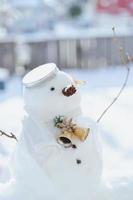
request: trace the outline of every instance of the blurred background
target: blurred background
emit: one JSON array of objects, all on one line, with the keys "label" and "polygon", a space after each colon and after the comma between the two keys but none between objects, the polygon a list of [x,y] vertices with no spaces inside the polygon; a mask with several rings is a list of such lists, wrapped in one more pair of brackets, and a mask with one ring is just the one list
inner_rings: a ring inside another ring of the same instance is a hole
[{"label": "blurred background", "polygon": [[[112,27],[116,27],[116,35],[125,50],[131,57],[129,80],[124,92],[117,102],[106,115],[101,122],[102,128],[101,136],[103,145],[103,149],[104,167],[107,175],[111,177],[119,176],[131,177],[133,165],[133,138],[132,134],[133,128],[133,72],[132,68],[133,62],[133,0],[0,0],[0,129],[9,133],[12,132],[19,137],[19,133],[21,129],[21,123],[24,116],[22,94],[22,87],[21,80],[25,73],[37,66],[49,62],[55,62],[59,68],[64,70],[76,78],[87,81],[85,86],[81,87],[83,97],[82,106],[84,113],[91,117],[95,121],[107,106],[117,94],[125,78],[127,72],[125,67],[121,62],[118,45],[113,40],[113,34]],[[5,182],[7,175],[3,171],[8,171],[6,167],[10,153],[13,151],[16,142],[4,137],[0,137],[0,180]]]},{"label": "blurred background", "polygon": [[127,49],[129,54],[132,54],[133,50],[132,40],[133,38],[133,0],[67,0],[69,1],[61,0],[0,0],[0,68],[6,68],[11,73],[22,73],[24,70],[31,69],[41,64],[48,62],[54,62],[61,68],[92,68],[105,67],[113,65],[120,65],[119,53],[112,42],[112,26],[116,27],[118,36],[121,40],[123,45]]}]

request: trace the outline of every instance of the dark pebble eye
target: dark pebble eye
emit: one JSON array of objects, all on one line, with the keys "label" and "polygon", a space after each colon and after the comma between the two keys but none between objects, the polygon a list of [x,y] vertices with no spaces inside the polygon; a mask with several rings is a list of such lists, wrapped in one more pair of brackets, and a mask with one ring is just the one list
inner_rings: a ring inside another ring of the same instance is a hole
[{"label": "dark pebble eye", "polygon": [[53,91],[56,89],[53,87],[51,87],[50,90]]}]

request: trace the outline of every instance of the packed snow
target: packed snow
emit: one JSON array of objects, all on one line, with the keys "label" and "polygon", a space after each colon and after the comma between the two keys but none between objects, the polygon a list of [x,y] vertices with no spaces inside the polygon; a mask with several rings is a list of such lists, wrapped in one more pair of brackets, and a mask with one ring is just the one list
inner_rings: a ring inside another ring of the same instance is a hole
[{"label": "packed snow", "polygon": [[[131,70],[127,86],[117,102],[110,109],[103,118],[100,123],[102,146],[103,144],[103,149],[104,171],[103,175],[105,180],[109,180],[114,185],[118,186],[119,194],[119,198],[126,200],[129,200],[133,198],[133,191],[132,193],[133,181],[133,136],[132,134],[133,126],[132,120],[133,118],[133,69],[131,66]],[[89,70],[65,70],[74,77],[78,79],[86,81],[85,85],[81,86],[81,91],[83,95],[82,106],[84,113],[96,121],[100,115],[111,101],[115,97],[124,81],[126,75],[126,71],[124,67],[112,67],[114,68],[109,68]],[[21,77],[12,77],[7,83],[5,91],[0,91],[0,130],[3,130],[7,132],[13,132],[18,138],[21,130],[21,121],[23,117],[24,113],[23,106],[22,94]],[[0,181],[5,182],[9,177],[8,164],[8,160],[15,148],[16,142],[13,140],[8,139],[3,136],[0,139]]]}]

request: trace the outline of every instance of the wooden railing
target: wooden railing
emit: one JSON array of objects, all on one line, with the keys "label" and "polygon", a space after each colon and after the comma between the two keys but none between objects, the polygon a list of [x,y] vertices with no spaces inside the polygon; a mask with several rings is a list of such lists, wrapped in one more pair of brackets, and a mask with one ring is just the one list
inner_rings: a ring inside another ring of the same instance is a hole
[{"label": "wooden railing", "polygon": [[[31,62],[29,67],[34,67],[40,64],[42,64],[48,62],[55,62],[61,68],[93,68],[106,66],[119,65],[121,64],[120,59],[120,57],[118,47],[112,40],[112,37],[103,38],[99,37],[100,38],[96,38],[74,39],[66,39],[38,42],[33,42],[29,43],[30,46],[32,50],[32,57]],[[120,37],[121,44],[125,47],[129,54],[133,55],[133,37],[129,36],[131,37]]]},{"label": "wooden railing", "polygon": [[14,46],[14,42],[0,42],[0,66],[1,68],[5,68],[7,69],[12,73],[14,72],[15,68],[15,55],[14,48],[15,50]]},{"label": "wooden railing", "polygon": [[[25,67],[31,69],[41,64],[49,62],[54,62],[61,68],[94,68],[106,66],[119,65],[121,64],[120,59],[119,53],[118,46],[113,43],[112,37],[88,37],[84,38],[72,38],[58,39],[60,38],[55,39],[38,41],[28,41],[27,43],[31,50],[31,59],[30,63]],[[14,51],[15,43],[0,43],[0,67],[4,67],[8,68],[12,73],[15,68],[15,55]],[[122,44],[130,55],[133,55],[133,36],[120,36],[119,38]]]}]

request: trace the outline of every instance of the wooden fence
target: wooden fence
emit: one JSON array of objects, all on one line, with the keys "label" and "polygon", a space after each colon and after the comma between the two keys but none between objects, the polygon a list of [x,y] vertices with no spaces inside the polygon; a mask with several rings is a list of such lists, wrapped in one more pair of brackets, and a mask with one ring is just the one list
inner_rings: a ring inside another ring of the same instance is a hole
[{"label": "wooden fence", "polygon": [[15,57],[14,46],[14,42],[0,42],[0,67],[2,68],[4,68],[8,69],[12,74],[14,72],[15,68]]},{"label": "wooden fence", "polygon": [[[119,65],[121,64],[119,52],[118,47],[113,41],[112,37],[91,37],[87,38],[70,38],[50,40],[36,41],[28,41],[27,43],[31,50],[31,59],[30,63],[25,66],[30,69],[35,67],[44,63],[50,62],[54,62],[61,68],[93,68],[106,66]],[[0,67],[4,67],[8,68],[12,72],[15,68],[15,53],[14,49],[15,45],[12,43],[6,44],[8,43],[0,43]],[[119,38],[123,46],[130,55],[133,55],[133,36],[121,36]]]}]

